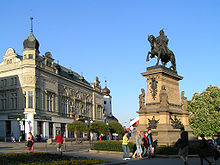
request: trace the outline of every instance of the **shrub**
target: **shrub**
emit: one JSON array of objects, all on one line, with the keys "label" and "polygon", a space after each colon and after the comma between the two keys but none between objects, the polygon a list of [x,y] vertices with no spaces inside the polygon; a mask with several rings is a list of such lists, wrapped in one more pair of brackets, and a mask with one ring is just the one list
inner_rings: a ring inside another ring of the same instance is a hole
[{"label": "shrub", "polygon": [[[94,150],[108,151],[112,151],[123,152],[122,146],[122,142],[120,141],[103,141],[99,142],[96,142],[94,145]],[[133,152],[133,149],[134,143],[129,143],[129,146],[130,152]]]},{"label": "shrub", "polygon": [[[94,145],[94,150],[108,151],[112,151],[123,152],[122,146],[122,142],[120,141],[104,141],[100,142],[96,142]],[[178,153],[178,148],[176,148],[173,146],[158,146],[155,148],[155,152],[156,154],[167,155],[177,155]],[[194,155],[198,154],[199,148],[199,141],[191,141],[189,144],[189,154],[193,154]],[[133,149],[134,143],[129,143],[130,152],[133,152],[134,148]]]}]

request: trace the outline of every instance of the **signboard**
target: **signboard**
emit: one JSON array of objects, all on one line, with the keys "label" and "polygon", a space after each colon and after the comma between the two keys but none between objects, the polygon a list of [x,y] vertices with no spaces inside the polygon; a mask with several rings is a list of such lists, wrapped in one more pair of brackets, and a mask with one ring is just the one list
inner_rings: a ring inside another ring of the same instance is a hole
[{"label": "signboard", "polygon": [[34,115],[34,119],[41,120],[47,120],[51,121],[53,119],[51,117],[47,116]]},{"label": "signboard", "polygon": [[23,115],[8,115],[8,119],[16,119],[17,121],[18,118],[23,119],[26,117]]}]

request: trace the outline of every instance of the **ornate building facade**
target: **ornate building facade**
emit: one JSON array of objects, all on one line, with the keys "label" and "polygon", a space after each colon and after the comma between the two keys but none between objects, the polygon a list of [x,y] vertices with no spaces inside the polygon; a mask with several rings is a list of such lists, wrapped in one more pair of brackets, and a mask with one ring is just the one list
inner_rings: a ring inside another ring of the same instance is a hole
[{"label": "ornate building facade", "polygon": [[42,57],[39,52],[39,43],[33,34],[32,25],[32,17],[31,19],[31,31],[29,35],[23,42],[23,55],[18,55],[14,49],[10,48],[7,50],[0,65],[0,138],[9,137],[13,135],[17,139],[21,134],[27,136],[27,132],[31,132],[35,135],[40,135],[46,138],[54,138],[56,130],[60,130],[67,138],[69,136],[67,130],[67,124],[77,120],[103,121],[103,97],[99,80],[96,76],[94,83],[90,83],[85,80],[84,77],[54,62],[51,52],[46,52]]}]

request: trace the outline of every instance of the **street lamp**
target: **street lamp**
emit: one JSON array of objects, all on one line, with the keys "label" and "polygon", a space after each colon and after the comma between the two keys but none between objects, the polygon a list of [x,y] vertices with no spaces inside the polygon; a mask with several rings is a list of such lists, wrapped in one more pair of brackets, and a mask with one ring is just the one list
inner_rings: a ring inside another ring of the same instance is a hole
[{"label": "street lamp", "polygon": [[21,125],[20,121],[21,123],[21,118],[19,117],[17,118],[19,129],[19,135],[18,140],[19,138],[19,144],[20,142],[21,138],[20,140],[21,132]]}]

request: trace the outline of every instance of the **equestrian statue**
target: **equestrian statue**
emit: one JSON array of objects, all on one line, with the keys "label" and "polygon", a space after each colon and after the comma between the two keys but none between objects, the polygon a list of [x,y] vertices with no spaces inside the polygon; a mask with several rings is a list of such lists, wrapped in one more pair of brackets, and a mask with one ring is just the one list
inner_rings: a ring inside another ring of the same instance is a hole
[{"label": "equestrian statue", "polygon": [[175,57],[174,53],[170,50],[169,51],[168,45],[168,41],[169,41],[167,37],[164,33],[163,29],[161,30],[160,31],[160,35],[156,38],[152,35],[148,36],[148,40],[150,43],[151,47],[151,51],[149,51],[147,57],[147,61],[149,61],[149,56],[150,54],[150,58],[155,58],[153,57],[157,56],[157,60],[156,67],[159,63],[159,60],[161,60],[164,68],[167,62],[168,63],[170,60],[171,64],[170,69],[174,69],[172,70],[176,71],[176,66]]}]

